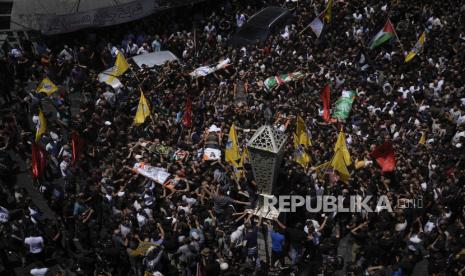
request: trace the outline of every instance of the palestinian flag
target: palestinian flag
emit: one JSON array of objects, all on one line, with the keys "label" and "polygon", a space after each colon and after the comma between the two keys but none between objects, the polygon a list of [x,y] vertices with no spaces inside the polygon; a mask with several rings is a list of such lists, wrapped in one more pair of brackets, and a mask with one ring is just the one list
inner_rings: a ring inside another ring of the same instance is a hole
[{"label": "palestinian flag", "polygon": [[300,72],[294,72],[292,73],[284,74],[272,77],[267,78],[264,82],[264,85],[267,90],[271,90],[288,82],[302,79],[305,75],[304,73]]},{"label": "palestinian flag", "polygon": [[369,49],[372,50],[376,48],[385,42],[389,40],[395,36],[395,31],[390,19],[387,19],[387,20],[384,26],[373,38],[370,42],[369,45]]}]

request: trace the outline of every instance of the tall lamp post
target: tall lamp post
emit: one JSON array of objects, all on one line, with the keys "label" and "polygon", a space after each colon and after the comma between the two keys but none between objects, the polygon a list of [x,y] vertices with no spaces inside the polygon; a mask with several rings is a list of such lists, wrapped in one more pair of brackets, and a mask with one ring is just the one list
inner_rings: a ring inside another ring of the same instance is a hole
[{"label": "tall lamp post", "polygon": [[257,203],[257,207],[253,210],[256,215],[271,219],[280,215],[277,209],[270,209],[265,206],[264,202],[267,197],[272,197],[275,191],[276,183],[280,165],[282,160],[284,148],[287,138],[286,134],[274,128],[270,123],[272,115],[268,107],[265,111],[266,124],[260,127],[254,134],[247,144],[248,149],[254,177],[257,184],[259,199]]},{"label": "tall lamp post", "polygon": [[[257,184],[258,199],[256,208],[248,211],[254,215],[269,219],[273,219],[279,217],[279,210],[269,206],[264,201],[274,197],[276,182],[280,166],[287,137],[284,133],[276,129],[271,125],[272,115],[271,110],[267,108],[264,114],[266,121],[265,125],[261,126],[254,134],[247,144],[249,155],[254,177]],[[263,251],[268,265],[270,262],[270,242],[266,230],[262,228],[262,233],[263,238],[259,235],[258,241],[259,245],[259,254],[263,256]],[[264,246],[263,250],[260,249],[262,243]]]}]

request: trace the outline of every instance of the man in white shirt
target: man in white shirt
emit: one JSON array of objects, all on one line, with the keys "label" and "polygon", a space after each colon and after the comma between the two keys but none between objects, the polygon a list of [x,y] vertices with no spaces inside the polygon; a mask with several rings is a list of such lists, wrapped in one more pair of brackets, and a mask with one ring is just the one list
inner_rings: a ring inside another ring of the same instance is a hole
[{"label": "man in white shirt", "polygon": [[9,220],[9,210],[1,206],[0,207],[0,223],[7,223]]},{"label": "man in white shirt", "polygon": [[246,21],[245,15],[241,13],[242,14],[236,14],[236,19],[237,27],[239,28],[243,26]]},{"label": "man in white shirt", "polygon": [[465,113],[462,111],[461,110],[461,115],[457,118],[456,122],[458,127],[459,126],[460,126],[465,124]]},{"label": "man in white shirt", "polygon": [[244,230],[245,226],[244,225],[240,225],[235,231],[231,233],[230,238],[230,243],[231,241],[230,247],[233,251],[237,248],[240,248],[241,245],[243,240]]},{"label": "man in white shirt", "polygon": [[363,15],[357,10],[354,14],[353,12],[353,17],[354,19],[357,23],[361,21],[363,19]]},{"label": "man in white shirt", "polygon": [[137,54],[138,49],[139,49],[137,45],[131,41],[129,41],[127,46],[126,49],[126,53],[131,56],[133,56]]},{"label": "man in white shirt", "polygon": [[113,106],[114,106],[115,102],[116,102],[116,98],[114,93],[108,90],[107,90],[102,94],[105,98],[105,100]]},{"label": "man in white shirt", "polygon": [[210,34],[214,32],[215,32],[216,29],[214,25],[211,24],[211,22],[207,22],[209,23],[204,27],[204,31],[208,34]]},{"label": "man in white shirt", "polygon": [[453,137],[452,140],[452,144],[453,146],[457,146],[459,143],[461,138],[464,137],[465,137],[465,134],[464,127],[459,126],[457,129],[457,131]]},{"label": "man in white shirt", "polygon": [[29,258],[31,258],[31,261],[40,261],[43,259],[44,241],[43,237],[39,235],[32,235],[30,236],[25,238],[24,243],[25,245],[29,247]]},{"label": "man in white shirt", "polygon": [[34,114],[32,118],[32,121],[35,126],[36,130],[37,131],[40,127],[39,113],[38,112]]},{"label": "man in white shirt", "polygon": [[49,269],[45,267],[43,268],[34,268],[30,270],[30,274],[34,276],[45,276],[49,270]]},{"label": "man in white shirt", "polygon": [[155,38],[152,43],[152,48],[154,52],[158,52],[161,51],[161,44],[160,39],[158,35],[156,35]]},{"label": "man in white shirt", "polygon": [[148,54],[150,52],[150,48],[147,43],[145,43],[142,45],[143,46],[139,48],[137,52],[137,55]]},{"label": "man in white shirt", "polygon": [[17,45],[16,47],[11,50],[11,52],[10,52],[13,57],[17,59],[21,57],[22,57],[23,53],[22,52]]},{"label": "man in white shirt", "polygon": [[436,95],[440,92],[442,91],[443,83],[444,85],[444,80],[442,79],[438,80],[436,80],[432,83],[429,84],[429,88],[431,88],[434,92]]},{"label": "man in white shirt", "polygon": [[65,186],[67,183],[67,181],[71,175],[71,173],[69,169],[70,163],[70,159],[68,156],[64,156],[64,158],[62,162],[60,164],[60,171],[62,176],[65,181]]},{"label": "man in white shirt", "polygon": [[68,46],[69,45],[64,45],[64,49],[59,53],[58,57],[63,60],[66,61],[72,61],[73,57],[71,48],[70,50]]}]

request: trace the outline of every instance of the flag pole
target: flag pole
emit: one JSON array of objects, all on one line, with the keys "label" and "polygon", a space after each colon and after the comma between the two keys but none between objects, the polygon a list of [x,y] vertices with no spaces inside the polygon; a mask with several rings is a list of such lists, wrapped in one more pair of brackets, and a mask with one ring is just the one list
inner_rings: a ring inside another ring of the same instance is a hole
[{"label": "flag pole", "polygon": [[196,27],[194,22],[193,27],[193,35],[194,43],[193,41],[194,45],[194,57],[197,58],[197,44],[196,31]]},{"label": "flag pole", "polygon": [[[405,50],[401,41],[398,36],[396,31],[394,27],[393,28],[393,29],[395,36],[401,47],[403,53],[401,54],[404,54]],[[392,27],[393,25],[389,17],[388,16],[388,20],[391,25]]]},{"label": "flag pole", "polygon": [[142,90],[141,86],[141,82],[137,76],[132,68],[132,66],[129,66],[129,68],[131,71],[131,72],[136,79],[138,83],[139,88]]},{"label": "flag pole", "polygon": [[[136,79],[138,83],[138,86],[140,90],[144,95],[145,98],[145,95],[141,85],[141,82],[135,73],[131,66],[129,68],[132,74]],[[150,110],[149,109],[150,113],[149,117],[153,125],[155,125],[155,122],[153,118],[151,113],[153,112]]]},{"label": "flag pole", "polygon": [[300,35],[309,28],[311,23],[309,24],[300,32],[299,33],[298,35]]}]

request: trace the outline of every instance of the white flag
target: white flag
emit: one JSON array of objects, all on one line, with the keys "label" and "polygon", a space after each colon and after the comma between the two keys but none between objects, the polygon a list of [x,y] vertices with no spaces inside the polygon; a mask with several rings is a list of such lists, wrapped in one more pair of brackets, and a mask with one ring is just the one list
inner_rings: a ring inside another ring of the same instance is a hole
[{"label": "white flag", "polygon": [[324,24],[322,20],[321,20],[318,15],[310,24],[310,27],[316,35],[319,38],[322,32]]},{"label": "white flag", "polygon": [[150,165],[140,162],[134,164],[133,169],[134,172],[142,175],[160,184],[164,184],[170,176],[171,174],[167,172],[164,168],[150,166]]},{"label": "white flag", "polygon": [[189,74],[193,77],[207,76],[208,75],[215,72],[216,71],[225,68],[229,65],[230,61],[230,60],[228,57],[227,59],[220,61],[217,65],[211,66],[203,66],[196,69],[192,72]]}]

